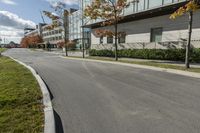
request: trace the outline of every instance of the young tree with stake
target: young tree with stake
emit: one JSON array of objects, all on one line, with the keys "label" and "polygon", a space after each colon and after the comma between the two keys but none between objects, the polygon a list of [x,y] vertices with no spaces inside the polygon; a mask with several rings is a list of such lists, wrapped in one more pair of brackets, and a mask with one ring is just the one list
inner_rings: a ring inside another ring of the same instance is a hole
[{"label": "young tree with stake", "polygon": [[119,21],[123,18],[122,13],[123,9],[127,6],[127,0],[94,0],[91,5],[87,6],[85,10],[84,11],[84,16],[94,20],[99,19],[105,20],[102,22],[101,26],[114,26],[114,31],[112,30],[106,30],[100,29],[96,30],[96,35],[99,36],[103,36],[114,37],[115,39],[115,59],[117,62],[118,58],[118,42],[117,42],[119,37],[124,35],[125,33],[123,32],[119,32],[118,29],[118,25]]},{"label": "young tree with stake", "polygon": [[66,7],[65,3],[61,2],[58,2],[53,6],[52,7],[58,15],[56,15],[51,12],[47,11],[43,11],[44,14],[52,20],[52,24],[49,28],[48,26],[49,30],[50,30],[54,28],[59,26],[58,20],[60,23],[61,21],[64,31],[64,38],[65,46],[64,44],[65,48],[66,56],[68,56],[68,48],[67,44],[69,40],[67,39],[69,39],[68,36],[68,20],[69,12],[64,8]]},{"label": "young tree with stake", "polygon": [[173,13],[170,17],[170,19],[174,19],[179,16],[181,16],[186,13],[188,13],[189,17],[188,32],[188,37],[186,49],[185,63],[185,67],[188,68],[190,68],[190,64],[189,60],[190,56],[191,42],[192,29],[193,17],[193,12],[200,8],[199,6],[200,2],[200,0],[188,0],[188,3],[185,5],[181,7]]}]

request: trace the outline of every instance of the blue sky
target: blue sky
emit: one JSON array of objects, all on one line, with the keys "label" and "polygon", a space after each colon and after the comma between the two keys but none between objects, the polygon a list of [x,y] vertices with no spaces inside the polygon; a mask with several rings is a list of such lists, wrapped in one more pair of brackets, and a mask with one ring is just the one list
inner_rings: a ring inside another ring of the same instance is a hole
[{"label": "blue sky", "polygon": [[[4,40],[5,37],[6,42],[8,42],[12,40],[18,42],[19,42],[21,38],[23,35],[23,28],[27,26],[32,27],[34,27],[36,23],[42,22],[40,11],[45,10],[49,11],[53,11],[51,7],[50,8],[50,3],[52,3],[58,1],[58,0],[0,0],[0,38]],[[64,2],[65,2],[67,6],[67,8],[77,8],[77,1],[79,0],[59,0]],[[49,19],[45,17],[45,21],[48,22],[50,22],[50,20],[47,20]]]}]

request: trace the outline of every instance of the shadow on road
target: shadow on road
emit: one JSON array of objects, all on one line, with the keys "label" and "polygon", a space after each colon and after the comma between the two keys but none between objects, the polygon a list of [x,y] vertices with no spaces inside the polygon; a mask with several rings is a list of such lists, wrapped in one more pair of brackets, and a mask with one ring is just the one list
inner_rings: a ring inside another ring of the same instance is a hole
[{"label": "shadow on road", "polygon": [[[54,110],[55,124],[56,129],[56,133],[64,133],[63,128],[62,122],[60,117],[56,111]],[[42,79],[44,82],[48,90],[50,95],[50,99],[53,100],[54,97],[50,90],[48,85],[46,83],[44,79],[42,77]]]},{"label": "shadow on road", "polygon": [[64,133],[63,128],[62,122],[60,117],[54,109],[55,124],[56,128],[56,133]]},{"label": "shadow on road", "polygon": [[49,87],[43,78],[41,77],[47,88],[50,96],[50,98],[52,101],[54,97],[49,88]]}]

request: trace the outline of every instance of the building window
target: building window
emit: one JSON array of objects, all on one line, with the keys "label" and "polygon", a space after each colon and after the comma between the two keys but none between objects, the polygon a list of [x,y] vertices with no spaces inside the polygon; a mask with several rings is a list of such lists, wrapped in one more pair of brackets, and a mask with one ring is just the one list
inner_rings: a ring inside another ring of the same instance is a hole
[{"label": "building window", "polygon": [[113,37],[107,37],[107,41],[108,45],[109,43],[112,44],[113,42]]},{"label": "building window", "polygon": [[100,37],[100,44],[103,44],[103,37],[104,36]]},{"label": "building window", "polygon": [[154,42],[161,42],[162,40],[162,33],[163,29],[161,28],[152,28],[151,31],[151,40],[149,41]]},{"label": "building window", "polygon": [[125,43],[126,41],[126,36],[124,35],[118,38],[118,43]]}]

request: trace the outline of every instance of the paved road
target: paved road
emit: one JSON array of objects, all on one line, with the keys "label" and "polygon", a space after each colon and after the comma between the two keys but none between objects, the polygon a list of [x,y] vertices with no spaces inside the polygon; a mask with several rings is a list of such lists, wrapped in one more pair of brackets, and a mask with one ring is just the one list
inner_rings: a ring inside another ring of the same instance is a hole
[{"label": "paved road", "polygon": [[57,121],[62,120],[58,124],[58,132],[73,133],[200,133],[200,79],[191,78],[163,72],[156,72],[154,71],[104,63],[99,63],[66,59],[60,58],[56,55],[22,49],[13,49],[6,52],[5,54],[14,57],[35,68],[47,84],[52,94],[52,99],[55,110]]}]

